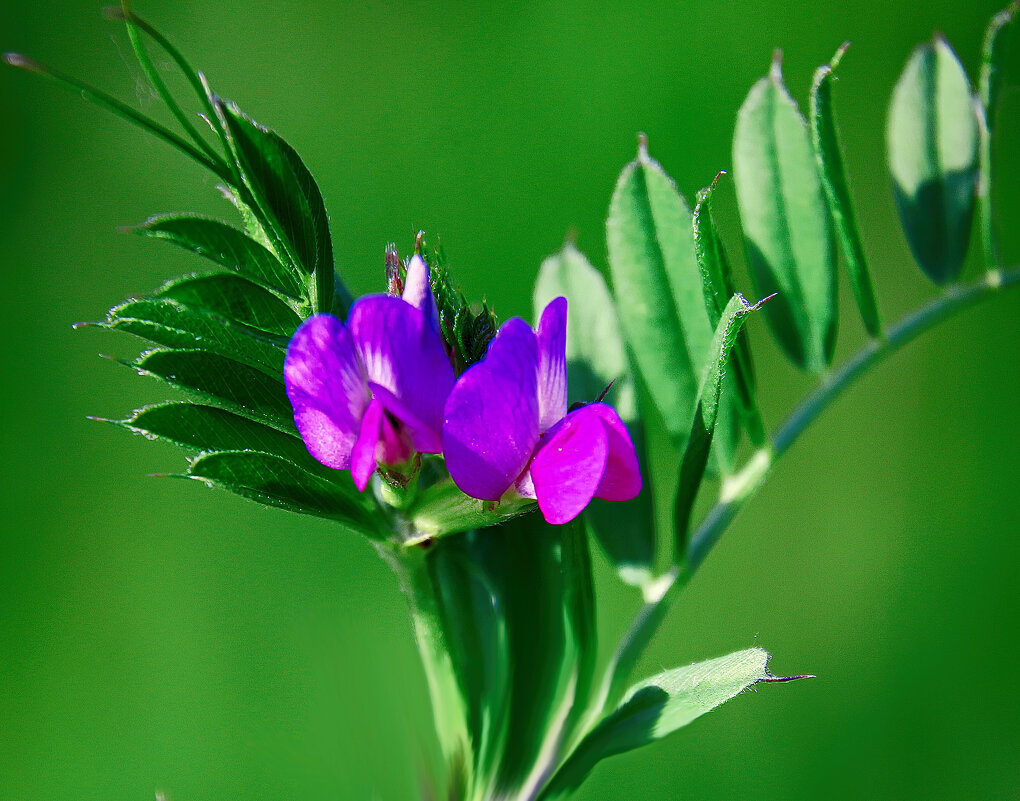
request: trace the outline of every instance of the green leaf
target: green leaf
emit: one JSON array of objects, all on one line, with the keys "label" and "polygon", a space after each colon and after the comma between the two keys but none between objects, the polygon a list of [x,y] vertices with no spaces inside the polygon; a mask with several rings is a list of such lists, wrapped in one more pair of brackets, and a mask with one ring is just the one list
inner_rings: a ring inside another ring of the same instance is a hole
[{"label": "green leaf", "polygon": [[[502,651],[491,652],[490,643],[499,646],[501,638],[490,639],[484,635],[499,633],[498,613],[480,570],[471,569],[470,560],[460,555],[469,533],[459,537],[452,537],[430,546],[378,550],[398,575],[401,588],[409,604],[415,637],[431,702],[434,726],[447,766],[450,798],[466,798],[473,781],[479,745],[472,733],[472,723],[480,718],[469,708],[470,704],[479,705],[500,698],[504,695],[469,695],[465,688],[472,686],[464,671],[466,667],[479,670],[502,670],[506,663]],[[476,661],[465,663],[461,658],[472,653]],[[480,593],[475,591],[476,584],[483,586]]]},{"label": "green leaf", "polygon": [[200,149],[215,163],[226,166],[223,159],[206,141],[198,132],[187,115],[170,92],[150,57],[140,35],[140,27],[130,13],[123,12],[117,16],[124,19],[129,40],[137,60],[150,84],[179,124]]},{"label": "green leaf", "polygon": [[407,517],[412,521],[416,536],[407,543],[413,545],[469,530],[495,525],[536,509],[534,501],[524,498],[494,502],[476,499],[466,495],[448,478],[423,490],[407,510]]},{"label": "green leaf", "polygon": [[697,410],[692,429],[681,463],[674,507],[674,526],[675,534],[674,553],[677,561],[685,554],[692,510],[705,474],[711,445],[718,421],[724,379],[731,354],[738,340],[738,336],[747,316],[761,307],[769,298],[752,305],[740,294],[736,292],[727,305],[716,327],[710,352],[711,357],[703,375],[699,390]]},{"label": "green leaf", "polygon": [[690,212],[670,179],[649,156],[643,141],[637,159],[626,166],[619,177],[612,199],[607,222],[607,241],[612,281],[621,325],[642,378],[670,434],[681,442],[688,434],[694,410],[697,374],[692,355],[705,353],[697,344],[710,338],[700,334],[708,325],[694,253]]},{"label": "green leaf", "polygon": [[889,112],[887,131],[888,156],[900,218],[913,255],[929,278],[940,285],[953,281],[961,272],[969,241],[978,172],[978,125],[966,73],[952,49],[942,38],[937,39],[914,50],[894,89]]},{"label": "green leaf", "polygon": [[289,339],[302,321],[298,314],[277,296],[256,284],[237,275],[225,273],[215,273],[180,277],[167,282],[154,293],[156,297],[172,299],[188,307],[205,310],[266,333]]},{"label": "green leaf", "polygon": [[516,519],[500,527],[479,532],[477,560],[496,589],[496,601],[503,608],[508,649],[509,686],[504,698],[506,731],[498,756],[496,783],[501,792],[527,796],[516,792],[524,783],[547,743],[555,740],[562,722],[560,716],[572,701],[568,693],[577,671],[577,642],[567,635],[564,604],[565,591],[562,538],[569,528],[549,526],[538,514]]},{"label": "green leaf", "polygon": [[829,65],[820,67],[815,72],[810,95],[810,115],[812,142],[832,220],[849,274],[851,286],[867,332],[873,337],[879,337],[882,330],[872,283],[861,239],[848,183],[832,105],[832,88],[835,78],[835,70],[850,43],[844,43],[835,54]]},{"label": "green leaf", "polygon": [[[204,76],[194,69],[179,50],[164,36],[146,21],[131,10],[128,3],[122,2],[121,7],[109,6],[103,9],[104,15],[111,19],[124,21],[132,40],[132,44],[140,61],[146,61],[147,57],[140,51],[144,50],[140,41],[136,42],[137,29],[145,33],[175,62],[183,77],[187,80],[206,113],[207,119],[224,147],[225,152],[229,152],[229,147],[222,129],[217,120],[213,100],[213,94]],[[175,100],[164,98],[168,105],[175,105]],[[152,72],[152,68],[143,65],[147,72]],[[222,164],[223,160],[217,156],[216,161]]]},{"label": "green leaf", "polygon": [[632,687],[625,701],[581,742],[557,773],[545,791],[538,797],[543,801],[551,801],[565,796],[576,790],[598,762],[605,758],[640,747],[674,732],[755,684],[775,679],[768,671],[769,654],[760,648],[752,648],[723,657],[664,672]]},{"label": "green leaf", "polygon": [[147,237],[166,240],[192,251],[228,269],[242,274],[266,287],[296,299],[302,298],[304,294],[301,276],[292,268],[284,264],[264,246],[241,231],[215,219],[191,214],[156,215],[133,230]]},{"label": "green leaf", "polygon": [[[418,232],[414,252],[423,258],[430,270],[430,283],[437,305],[443,339],[459,372],[484,358],[488,347],[498,328],[497,317],[484,301],[475,312],[461,291],[455,284],[439,239],[426,238],[425,232]],[[391,267],[402,279],[403,273],[395,248],[388,251]]]},{"label": "green leaf", "polygon": [[[730,263],[721,239],[717,231],[712,210],[712,199],[719,177],[711,185],[699,192],[693,216],[695,251],[701,274],[710,323],[713,327],[717,326],[735,292]],[[741,331],[734,346],[733,357],[733,396],[746,429],[753,443],[759,446],[766,441],[766,434],[755,396],[755,379],[749,341],[745,332]]]},{"label": "green leaf", "polygon": [[997,221],[994,214],[992,193],[995,134],[995,124],[1004,69],[1003,65],[1006,34],[1020,7],[1020,3],[1015,0],[1008,7],[995,14],[990,21],[985,34],[979,83],[979,97],[982,111],[979,129],[980,134],[978,202],[980,206],[982,237],[986,266],[990,270],[1001,268],[1002,262],[997,232]]},{"label": "green leaf", "polygon": [[768,322],[779,343],[794,363],[811,372],[822,372],[830,363],[835,342],[837,316],[834,249],[825,199],[807,125],[784,85],[777,60],[769,74],[753,86],[738,114],[733,147],[734,176],[749,265],[756,290],[760,295],[779,295],[766,311]]},{"label": "green leaf", "polygon": [[567,632],[572,641],[571,653],[576,656],[576,670],[570,709],[563,726],[563,733],[568,736],[581,726],[592,701],[591,694],[598,653],[597,641],[596,604],[587,528],[583,518],[578,518],[561,528],[562,536],[561,556],[564,581],[564,606],[566,614]]},{"label": "green leaf", "polygon": [[472,530],[420,545],[400,548],[391,554],[410,599],[445,756],[454,764],[466,754],[473,792],[464,797],[534,797],[533,785],[550,771],[557,745],[581,713],[575,703],[585,704],[596,647],[591,568],[583,526],[579,521],[563,526],[549,526],[539,515],[528,515],[497,526]]},{"label": "green leaf", "polygon": [[273,377],[283,373],[284,350],[255,331],[214,314],[185,306],[170,298],[154,298],[129,301],[110,310],[106,321],[98,325],[113,329],[126,331],[156,344],[175,349],[202,349],[258,367]]},{"label": "green leaf", "polygon": [[128,420],[108,421],[150,438],[161,438],[183,447],[201,451],[254,450],[281,456],[313,472],[318,472],[323,468],[310,456],[301,439],[220,408],[183,402],[169,402],[140,408]]},{"label": "green leaf", "polygon": [[[332,245],[325,205],[318,186],[296,152],[275,132],[260,125],[246,115],[234,104],[221,102],[217,104],[227,129],[237,163],[245,182],[265,220],[277,234],[284,252],[296,267],[313,277],[309,299],[314,309],[320,312],[334,311],[334,269]],[[337,310],[341,317],[346,317],[347,307]]]},{"label": "green leaf", "polygon": [[[551,299],[564,295],[568,300],[566,356],[570,399],[588,402],[596,400],[611,383],[612,389],[607,399],[626,423],[637,448],[642,466],[647,465],[641,422],[638,416],[634,385],[613,300],[602,276],[574,246],[568,242],[561,251],[542,262],[534,292],[535,320]],[[607,554],[625,580],[640,583],[647,579],[654,557],[654,518],[650,482],[646,482],[643,492],[631,502],[615,503],[595,500],[586,512],[586,517]]]},{"label": "green leaf", "polygon": [[474,754],[476,770],[483,770],[487,761],[496,755],[503,734],[501,709],[505,700],[510,671],[505,635],[504,612],[494,600],[496,589],[484,572],[479,570],[472,557],[472,540],[477,534],[442,541],[428,550],[425,557],[437,608],[441,621],[442,635],[447,645],[445,657],[450,659],[467,715],[467,729]]},{"label": "green leaf", "polygon": [[271,377],[264,372],[237,361],[202,350],[169,350],[157,349],[142,354],[137,360],[125,363],[143,373],[160,378],[174,387],[221,406],[251,420],[263,423],[283,432],[294,433],[293,410],[285,393],[282,377]]},{"label": "green leaf", "polygon": [[315,474],[279,456],[255,451],[219,451],[200,455],[192,464],[184,477],[199,480],[212,487],[224,489],[260,503],[300,513],[339,521],[374,539],[380,539],[384,536],[379,529],[379,522],[373,520],[370,501],[355,489],[348,471],[337,471],[331,479]]},{"label": "green leaf", "polygon": [[41,75],[54,81],[80,95],[83,99],[92,102],[157,137],[208,169],[222,180],[229,181],[230,175],[222,162],[212,160],[189,142],[159,123],[147,117],[109,94],[39,62],[17,53],[3,53],[3,60],[11,66]]},{"label": "green leaf", "polygon": [[993,130],[1003,76],[1004,68],[1003,62],[1006,34],[1020,8],[1020,4],[1016,0],[1001,10],[992,17],[986,30],[982,51],[982,60],[979,83],[979,97],[984,111],[985,123],[989,130]]}]

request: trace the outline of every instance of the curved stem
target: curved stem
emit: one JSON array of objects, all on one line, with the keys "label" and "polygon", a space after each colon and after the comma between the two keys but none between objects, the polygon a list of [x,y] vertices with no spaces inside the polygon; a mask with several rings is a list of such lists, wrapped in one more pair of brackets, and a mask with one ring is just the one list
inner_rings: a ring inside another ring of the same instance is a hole
[{"label": "curved stem", "polygon": [[871,340],[819,384],[793,411],[775,433],[771,448],[759,450],[740,473],[724,483],[719,499],[690,540],[685,574],[688,578],[700,565],[728,525],[767,478],[776,462],[819,415],[854,382],[883,359],[944,320],[1003,289],[1020,283],[1020,268],[988,272],[979,282],[948,287],[943,294],[905,316],[887,330],[885,338]]}]

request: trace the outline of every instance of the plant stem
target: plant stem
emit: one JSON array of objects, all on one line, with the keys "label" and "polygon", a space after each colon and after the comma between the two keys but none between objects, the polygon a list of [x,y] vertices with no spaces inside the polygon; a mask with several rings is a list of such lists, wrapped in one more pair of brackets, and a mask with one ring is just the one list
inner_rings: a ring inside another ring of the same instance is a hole
[{"label": "plant stem", "polygon": [[776,462],[819,415],[854,382],[879,362],[934,326],[978,302],[1020,282],[1020,268],[987,272],[982,279],[970,284],[948,286],[943,294],[905,316],[888,329],[885,338],[870,340],[834,372],[828,375],[793,411],[774,434],[771,448],[758,450],[742,471],[724,483],[718,501],[691,538],[687,553],[687,563],[682,578],[689,578],[698,568],[729,524],[770,474]]}]

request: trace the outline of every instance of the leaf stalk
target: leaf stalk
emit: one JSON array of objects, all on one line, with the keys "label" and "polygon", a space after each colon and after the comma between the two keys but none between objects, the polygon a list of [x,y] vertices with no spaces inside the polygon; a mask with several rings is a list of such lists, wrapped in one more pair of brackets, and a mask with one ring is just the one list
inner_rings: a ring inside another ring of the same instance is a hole
[{"label": "leaf stalk", "polygon": [[755,467],[756,456],[750,460],[745,470],[755,468],[757,475],[734,491],[734,484],[727,484],[731,489],[723,494],[691,538],[687,554],[687,569],[682,575],[687,578],[694,573],[743,506],[767,479],[779,459],[818,416],[858,379],[881,361],[935,326],[967,308],[1005,289],[1020,284],[1020,268],[991,271],[974,283],[949,286],[944,293],[903,317],[888,329],[885,338],[869,340],[839,368],[822,381],[793,411],[773,436],[771,454],[764,467]]}]

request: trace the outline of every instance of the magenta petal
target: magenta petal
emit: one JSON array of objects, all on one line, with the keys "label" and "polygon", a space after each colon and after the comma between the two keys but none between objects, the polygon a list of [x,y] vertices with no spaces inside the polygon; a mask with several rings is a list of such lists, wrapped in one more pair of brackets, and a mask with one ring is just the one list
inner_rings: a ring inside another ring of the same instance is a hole
[{"label": "magenta petal", "polygon": [[294,410],[295,425],[311,455],[326,466],[336,469],[347,469],[350,465],[351,453],[358,436],[361,419],[369,400],[369,393],[350,331],[336,318],[326,313],[310,317],[297,329],[288,346],[284,368],[285,388]]},{"label": "magenta petal", "polygon": [[364,491],[377,466],[377,454],[381,431],[384,420],[384,410],[379,400],[373,399],[369,404],[363,418],[358,439],[354,447],[350,466],[352,478],[359,491]]},{"label": "magenta petal", "polygon": [[379,440],[385,441],[396,437],[386,416],[386,409],[373,397],[361,422],[361,430],[351,458],[351,477],[354,481],[354,486],[364,493],[378,462]]},{"label": "magenta petal", "polygon": [[546,435],[531,463],[531,474],[539,506],[547,522],[554,524],[566,523],[575,518],[591,501],[599,487],[606,469],[609,452],[609,436],[607,428],[598,413],[592,413],[590,405],[571,413]]},{"label": "magenta petal", "polygon": [[[439,334],[431,328],[422,312],[402,299],[388,296],[369,296],[358,301],[351,310],[349,325],[360,354],[368,380],[388,391],[389,395],[415,418],[406,422],[431,432],[434,441],[442,431],[444,405],[456,379]],[[397,417],[401,415],[394,409],[390,409]]]},{"label": "magenta petal", "polygon": [[362,423],[359,436],[352,453],[351,470],[353,481],[360,491],[364,491],[379,462],[386,464],[398,464],[407,460],[411,454],[411,450],[406,440],[388,419],[384,404],[378,398],[373,398],[366,410]]},{"label": "magenta petal", "polygon": [[490,344],[485,358],[468,369],[458,380],[446,403],[442,441],[447,467],[456,485],[469,496],[487,500],[498,500],[527,466],[539,438],[537,384],[538,362],[537,338],[530,327],[521,318],[512,318],[503,324]]},{"label": "magenta petal", "polygon": [[566,332],[567,318],[567,300],[563,296],[552,300],[544,309],[537,329],[539,356],[539,375],[538,386],[540,413],[540,430],[546,432],[567,414]]},{"label": "magenta petal", "polygon": [[373,394],[382,404],[385,410],[402,422],[410,434],[414,449],[423,453],[438,453],[442,451],[441,437],[440,433],[433,430],[426,424],[404,403],[383,386],[369,381],[369,387]]},{"label": "magenta petal", "polygon": [[407,266],[404,290],[402,294],[403,300],[420,310],[424,315],[431,328],[437,332],[439,331],[439,322],[438,309],[431,289],[429,267],[420,255],[414,255]]},{"label": "magenta petal", "polygon": [[601,403],[592,403],[577,412],[589,409],[588,413],[598,415],[607,430],[609,451],[605,474],[595,494],[596,497],[612,501],[625,501],[636,497],[642,489],[642,477],[634,444],[625,425],[612,407]]}]

